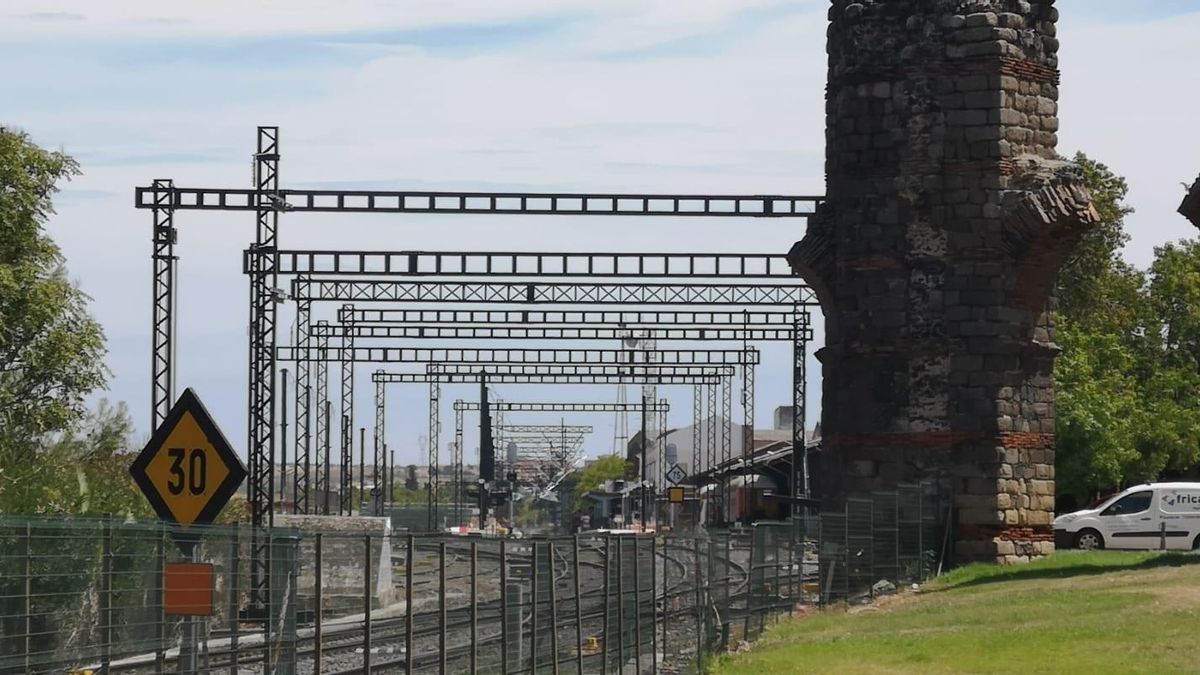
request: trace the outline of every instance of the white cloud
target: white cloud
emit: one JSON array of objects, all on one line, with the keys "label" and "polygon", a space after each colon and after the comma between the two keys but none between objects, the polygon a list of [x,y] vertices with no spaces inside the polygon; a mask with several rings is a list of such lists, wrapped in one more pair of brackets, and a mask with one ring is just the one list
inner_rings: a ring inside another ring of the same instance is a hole
[{"label": "white cloud", "polygon": [[[149,214],[131,209],[133,187],[164,176],[189,185],[249,186],[254,125],[282,125],[283,183],[366,182],[416,188],[515,185],[536,189],[818,193],[823,190],[825,1],[795,2],[799,14],[772,13],[776,2],[575,2],[548,0],[323,3],[106,3],[103,15],[93,1],[15,1],[5,7],[13,17],[38,11],[85,15],[83,21],[2,20],[0,38],[61,40],[64,57],[19,68],[22,96],[3,104],[39,141],[95,160],[72,186],[88,199],[64,200],[52,230],[112,338],[113,396],[128,400],[143,426],[148,392]],[[1200,171],[1193,117],[1198,101],[1188,69],[1194,62],[1195,15],[1152,24],[1084,24],[1084,5],[1063,9],[1062,150],[1083,149],[1130,178],[1133,206],[1131,255],[1141,264],[1154,243],[1192,233],[1174,212],[1178,183]],[[284,218],[283,246],[399,249],[784,251],[804,233],[802,223],[782,220],[732,221],[442,217],[296,217]],[[181,213],[180,383],[199,385],[232,438],[244,428],[246,285],[239,258],[251,235],[251,215]],[[357,58],[335,63],[211,64],[200,61],[71,61],[73,40],[88,38],[94,50],[166,37],[277,36],[511,21],[573,13],[588,16],[549,38],[456,54],[411,47],[345,45]],[[788,355],[774,348],[759,373],[759,420],[789,396]],[[698,40],[687,55],[614,59],[599,56],[685,39]],[[405,405],[388,424],[409,444],[424,425],[421,405]],[[597,390],[507,387],[509,398],[586,399]],[[689,391],[675,390],[671,424],[689,423]],[[821,388],[815,378],[808,388],[811,409],[817,408]],[[360,421],[370,415],[370,402],[360,396]],[[177,18],[176,22],[148,22],[144,17]]]},{"label": "white cloud", "polygon": [[[418,29],[452,25],[482,25],[524,21],[551,16],[573,15],[598,20],[576,35],[598,41],[607,36],[607,45],[639,46],[716,27],[735,14],[757,8],[790,4],[801,7],[822,5],[822,0],[703,0],[652,2],[640,0],[606,0],[602,3],[573,0],[408,0],[399,3],[393,0],[260,0],[252,3],[235,0],[209,0],[205,2],[165,3],[152,0],[117,0],[98,3],[93,0],[7,0],[3,11],[8,21],[0,23],[0,36],[30,41],[44,37],[89,39],[198,37],[269,36],[342,33],[362,31]],[[619,41],[612,41],[614,29],[620,33]]]},{"label": "white cloud", "polygon": [[1152,260],[1154,246],[1197,233],[1176,211],[1184,193],[1180,183],[1194,179],[1200,171],[1200,131],[1195,123],[1200,97],[1195,70],[1199,57],[1194,36],[1200,31],[1200,12],[1160,20],[1099,23],[1090,21],[1079,4],[1064,10],[1060,25],[1062,82],[1060,108],[1060,152],[1068,155],[1080,150],[1126,177],[1130,187],[1129,202],[1137,211],[1126,222],[1132,239],[1125,252],[1132,263],[1145,268]]}]

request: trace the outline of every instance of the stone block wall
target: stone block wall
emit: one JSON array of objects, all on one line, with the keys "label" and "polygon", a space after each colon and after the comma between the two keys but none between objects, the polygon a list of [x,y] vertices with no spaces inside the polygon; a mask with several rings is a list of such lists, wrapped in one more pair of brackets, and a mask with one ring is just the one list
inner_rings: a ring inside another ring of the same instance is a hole
[{"label": "stone block wall", "polygon": [[366,536],[371,536],[370,561],[371,606],[376,609],[400,602],[403,598],[393,579],[391,521],[386,517],[318,516],[275,514],[274,521],[275,527],[296,529],[299,533],[297,589],[300,610],[312,610],[315,606],[315,534],[322,533],[322,598],[325,615],[332,616],[361,613],[365,610],[364,597],[364,577],[367,557]]},{"label": "stone block wall", "polygon": [[956,555],[961,559],[1023,560],[1052,550],[1051,520],[1054,509],[1053,285],[1059,266],[1096,216],[1077,167],[1057,157],[1058,44],[1054,0],[832,0],[829,16],[826,152],[827,199],[788,258],[816,291],[826,318],[827,345],[817,353],[823,364],[823,476],[834,505],[846,493],[888,488],[900,482],[941,477],[956,495]]}]

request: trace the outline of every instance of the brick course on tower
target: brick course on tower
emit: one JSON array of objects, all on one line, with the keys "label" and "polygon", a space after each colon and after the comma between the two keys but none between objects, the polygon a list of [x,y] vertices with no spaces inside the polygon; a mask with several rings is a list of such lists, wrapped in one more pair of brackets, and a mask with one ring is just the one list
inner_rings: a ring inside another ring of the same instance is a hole
[{"label": "brick course on tower", "polygon": [[1059,79],[1054,0],[833,0],[829,15],[826,153],[827,200],[788,256],[793,267],[817,291],[826,319],[827,345],[817,353],[823,365],[823,480],[832,506],[848,493],[888,488],[902,482],[933,478],[943,480],[955,496],[955,555],[961,560],[1019,561],[1051,551],[1054,487],[1053,288],[1057,272],[1082,234],[1098,219],[1078,168],[1055,154]]}]

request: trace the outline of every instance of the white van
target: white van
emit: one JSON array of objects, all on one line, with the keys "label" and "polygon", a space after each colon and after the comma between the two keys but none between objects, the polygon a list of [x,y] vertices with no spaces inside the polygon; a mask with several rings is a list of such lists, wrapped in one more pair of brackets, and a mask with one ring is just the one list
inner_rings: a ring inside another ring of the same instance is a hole
[{"label": "white van", "polygon": [[1166,547],[1170,549],[1200,549],[1200,483],[1173,482],[1145,484],[1129,488],[1100,502],[1097,506],[1056,517],[1053,523],[1056,547],[1089,550],[1103,548],[1126,549],[1159,549],[1165,528]]}]

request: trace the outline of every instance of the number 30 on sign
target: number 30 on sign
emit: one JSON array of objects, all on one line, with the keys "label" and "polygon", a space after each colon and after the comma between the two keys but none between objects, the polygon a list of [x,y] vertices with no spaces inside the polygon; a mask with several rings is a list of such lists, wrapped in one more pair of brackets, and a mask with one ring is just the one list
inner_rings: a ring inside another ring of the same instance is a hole
[{"label": "number 30 on sign", "polygon": [[181,396],[130,468],[130,473],[155,510],[162,519],[184,528],[211,523],[245,478],[245,468],[194,392],[189,388]]}]

